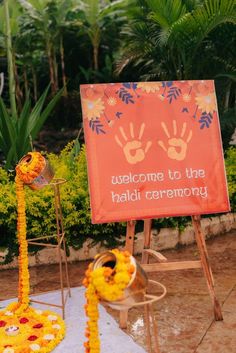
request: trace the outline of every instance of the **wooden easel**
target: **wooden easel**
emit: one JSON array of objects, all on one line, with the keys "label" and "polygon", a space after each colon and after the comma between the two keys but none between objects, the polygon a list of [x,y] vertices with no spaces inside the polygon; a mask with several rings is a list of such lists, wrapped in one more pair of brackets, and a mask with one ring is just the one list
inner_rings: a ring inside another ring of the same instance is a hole
[{"label": "wooden easel", "polygon": [[[165,271],[179,270],[190,269],[195,269],[202,268],[207,284],[210,296],[212,301],[214,313],[215,320],[218,321],[223,320],[222,312],[221,307],[216,297],[214,286],[214,281],[210,265],[204,236],[202,231],[200,219],[201,220],[200,215],[192,216],[192,222],[195,234],[195,237],[199,252],[200,260],[188,261],[168,262],[167,258],[160,253],[150,249],[151,235],[151,219],[144,220],[144,246],[142,254],[142,261],[141,261],[143,269],[148,273],[150,272]],[[127,221],[126,242],[125,249],[129,251],[132,255],[133,249],[135,230],[135,221]],[[127,328],[128,311],[120,312],[120,328]],[[157,261],[156,263],[148,264],[149,256],[154,257]]]}]

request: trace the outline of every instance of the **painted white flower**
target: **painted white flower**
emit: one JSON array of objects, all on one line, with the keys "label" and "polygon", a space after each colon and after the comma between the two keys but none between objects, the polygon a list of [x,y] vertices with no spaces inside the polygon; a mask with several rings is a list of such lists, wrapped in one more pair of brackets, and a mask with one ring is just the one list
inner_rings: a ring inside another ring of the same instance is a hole
[{"label": "painted white flower", "polygon": [[43,339],[49,341],[53,340],[55,337],[53,334],[47,334],[43,336]]},{"label": "painted white flower", "polygon": [[107,100],[108,105],[112,106],[116,105],[117,101],[116,98],[111,96],[111,98],[110,96]]},{"label": "painted white flower", "polygon": [[158,98],[163,101],[165,98],[161,93],[160,95],[159,93]]},{"label": "painted white flower", "polygon": [[62,329],[60,328],[62,327],[58,324],[54,324],[53,326],[52,324],[52,328],[58,330]]},{"label": "painted white flower", "polygon": [[41,345],[36,344],[32,344],[29,346],[32,351],[39,351],[41,347],[39,346]]},{"label": "painted white flower", "polygon": [[183,99],[185,102],[189,102],[191,99],[191,95],[187,94],[185,94],[183,95]]},{"label": "painted white flower", "polygon": [[36,314],[41,315],[43,311],[39,309],[36,309],[35,312]]},{"label": "painted white flower", "polygon": [[13,353],[16,351],[12,348],[8,348],[10,347],[6,348],[3,350],[3,353]]},{"label": "painted white flower", "polygon": [[7,312],[3,313],[7,316],[13,316],[14,315],[13,312],[9,311],[5,311]]},{"label": "painted white flower", "polygon": [[48,315],[48,320],[51,321],[57,321],[58,317],[57,319],[57,316],[53,315]]}]

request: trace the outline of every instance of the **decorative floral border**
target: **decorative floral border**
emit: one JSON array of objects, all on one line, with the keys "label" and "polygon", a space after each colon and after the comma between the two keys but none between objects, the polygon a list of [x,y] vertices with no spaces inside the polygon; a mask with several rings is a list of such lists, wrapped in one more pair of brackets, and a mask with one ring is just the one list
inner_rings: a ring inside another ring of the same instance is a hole
[{"label": "decorative floral border", "polygon": [[[103,135],[107,133],[109,129],[113,127],[116,122],[125,117],[125,108],[123,111],[121,103],[125,106],[129,105],[133,105],[142,97],[148,94],[153,95],[165,104],[175,104],[176,101],[182,100],[183,103],[181,113],[195,119],[199,124],[201,130],[210,127],[213,120],[213,113],[217,110],[217,106],[214,88],[209,86],[209,81],[173,81],[151,82],[131,82],[127,83],[83,85],[81,87],[81,99],[84,119],[84,123],[89,124],[89,128],[97,135]],[[188,103],[193,103],[191,108]],[[111,113],[111,107],[113,108],[114,112]],[[116,106],[120,108],[116,110]]]}]

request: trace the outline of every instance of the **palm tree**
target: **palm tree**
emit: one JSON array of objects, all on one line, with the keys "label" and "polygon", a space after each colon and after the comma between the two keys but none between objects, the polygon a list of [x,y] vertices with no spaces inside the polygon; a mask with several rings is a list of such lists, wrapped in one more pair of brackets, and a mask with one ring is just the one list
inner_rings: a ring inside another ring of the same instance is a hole
[{"label": "palm tree", "polygon": [[99,50],[102,38],[103,33],[108,30],[108,23],[114,19],[118,22],[119,20],[123,20],[124,12],[125,7],[127,3],[127,0],[118,0],[114,1],[108,0],[85,0],[83,1],[77,0],[79,14],[83,23],[83,31],[88,37],[92,45],[93,53],[93,67],[96,72],[99,68]]},{"label": "palm tree", "polygon": [[179,79],[198,78],[204,73],[205,63],[209,63],[211,48],[217,44],[212,42],[210,36],[215,30],[223,31],[223,24],[236,22],[235,0],[204,0],[200,1],[182,0],[138,0],[136,9],[135,16],[131,13],[131,20],[123,32],[124,36],[124,47],[122,51],[121,59],[118,63],[118,70],[122,71],[127,65],[131,63],[141,69],[141,75],[145,72],[144,78],[175,78]]},{"label": "palm tree", "polygon": [[[26,32],[28,37],[32,35],[34,39],[37,38],[37,42],[41,42],[43,46],[48,60],[51,85],[53,95],[58,89],[57,66],[56,60],[55,47],[55,40],[54,22],[50,13],[47,7],[50,1],[46,0],[18,0],[18,1],[24,10],[24,15],[21,21],[22,25],[21,32],[23,32],[23,37]],[[28,30],[31,29],[31,31]]]},{"label": "palm tree", "polygon": [[[70,20],[70,14],[74,12],[75,2],[74,0],[18,0],[24,10],[25,14],[21,21],[21,29],[22,37],[28,37],[27,42],[32,42],[32,37],[30,41],[29,36],[35,36],[33,42],[42,43],[41,47],[44,48],[48,61],[49,67],[50,78],[52,86],[52,91],[54,94],[57,90],[59,85],[58,72],[58,57],[60,57],[60,61],[62,76],[62,84],[66,87],[66,80],[65,67],[64,50],[63,37],[65,32],[68,28],[77,27],[81,24],[78,20]],[[66,94],[66,88],[65,89],[64,94]]]}]

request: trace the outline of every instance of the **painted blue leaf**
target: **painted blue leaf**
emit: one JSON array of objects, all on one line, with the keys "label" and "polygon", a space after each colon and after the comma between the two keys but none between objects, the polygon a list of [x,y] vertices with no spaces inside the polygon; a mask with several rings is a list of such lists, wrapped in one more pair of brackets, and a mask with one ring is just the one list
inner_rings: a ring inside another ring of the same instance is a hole
[{"label": "painted blue leaf", "polygon": [[121,112],[116,112],[116,116],[119,120],[120,118],[123,113]]},{"label": "painted blue leaf", "polygon": [[171,87],[173,85],[173,81],[167,81],[166,83],[167,87]]},{"label": "painted blue leaf", "polygon": [[131,83],[123,83],[123,86],[126,88],[130,89],[131,87]]},{"label": "painted blue leaf", "polygon": [[169,98],[169,103],[172,103],[172,100],[175,99],[175,101],[180,94],[181,94],[181,90],[177,87],[171,87],[168,92],[167,95],[168,100]]},{"label": "painted blue leaf", "polygon": [[122,88],[121,88],[116,92],[121,100],[127,104],[131,103],[134,104],[134,100],[132,99],[133,97],[126,89]]},{"label": "painted blue leaf", "polygon": [[97,119],[95,120],[90,120],[89,125],[90,128],[98,134],[105,134],[105,131],[101,128],[103,128],[103,126],[99,120]]},{"label": "painted blue leaf", "polygon": [[135,90],[137,89],[137,83],[132,83],[132,89]]},{"label": "painted blue leaf", "polygon": [[200,129],[203,129],[204,127],[209,128],[213,118],[212,114],[210,113],[203,112],[199,120],[199,122],[201,125],[200,124]]}]

